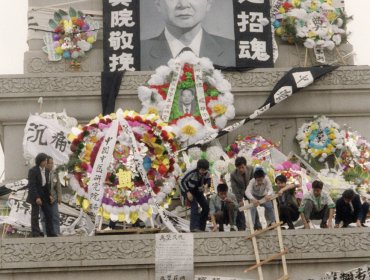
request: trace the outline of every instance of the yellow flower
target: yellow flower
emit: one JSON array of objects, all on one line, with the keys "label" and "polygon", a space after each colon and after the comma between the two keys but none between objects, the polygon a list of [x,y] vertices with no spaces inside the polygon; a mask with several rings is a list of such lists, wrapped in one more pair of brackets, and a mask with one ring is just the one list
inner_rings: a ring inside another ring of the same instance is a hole
[{"label": "yellow flower", "polygon": [[133,224],[136,222],[139,217],[139,216],[138,212],[134,211],[136,212],[130,212],[129,218],[130,216],[130,222]]},{"label": "yellow flower", "polygon": [[161,164],[167,167],[168,169],[169,165],[169,161],[168,157],[160,156],[162,157],[159,157],[153,161],[152,166],[153,168],[157,169]]},{"label": "yellow flower", "polygon": [[285,9],[282,7],[279,8],[279,13],[284,14],[285,13]]},{"label": "yellow flower", "polygon": [[157,155],[162,155],[165,151],[165,147],[161,145],[155,143],[156,141],[156,137],[152,137],[147,133],[146,132],[143,136],[142,141],[150,147],[154,149],[154,153]]},{"label": "yellow flower", "polygon": [[337,16],[335,12],[331,11],[329,13],[328,11],[327,18],[331,23],[336,20]]},{"label": "yellow flower", "polygon": [[118,216],[118,220],[121,222],[125,221],[125,217],[124,213],[119,213]]},{"label": "yellow flower", "polygon": [[313,11],[317,10],[317,5],[316,1],[312,1],[311,6],[310,4],[310,9]]},{"label": "yellow flower", "polygon": [[317,36],[316,32],[312,31],[311,30],[308,34],[308,37],[313,38]]},{"label": "yellow flower", "polygon": [[326,0],[327,4],[331,6],[333,6],[333,1],[331,0]]},{"label": "yellow flower", "polygon": [[102,215],[105,220],[109,220],[110,218],[110,213],[109,213],[104,210],[103,211],[103,215]]},{"label": "yellow flower", "polygon": [[293,0],[292,3],[292,5],[296,8],[300,6],[301,2],[300,0]]},{"label": "yellow flower", "polygon": [[153,214],[153,210],[152,207],[149,207],[147,211],[145,212],[149,218],[151,218]]},{"label": "yellow flower", "polygon": [[85,198],[82,202],[82,207],[84,211],[87,211],[90,205],[90,202],[86,199]]},{"label": "yellow flower", "polygon": [[278,27],[275,31],[275,32],[277,36],[281,36],[282,34],[282,30],[283,32],[282,27]]},{"label": "yellow flower", "polygon": [[189,136],[191,137],[196,135],[197,131],[195,127],[191,125],[187,125],[183,126],[181,130],[182,134],[187,135],[185,136]]},{"label": "yellow flower", "polygon": [[155,107],[149,107],[148,110],[148,112],[146,113],[150,114],[154,114],[158,115],[158,109]]},{"label": "yellow flower", "polygon": [[213,106],[212,110],[215,114],[219,116],[225,114],[227,110],[227,107],[225,105],[221,104],[215,104],[217,105]]}]

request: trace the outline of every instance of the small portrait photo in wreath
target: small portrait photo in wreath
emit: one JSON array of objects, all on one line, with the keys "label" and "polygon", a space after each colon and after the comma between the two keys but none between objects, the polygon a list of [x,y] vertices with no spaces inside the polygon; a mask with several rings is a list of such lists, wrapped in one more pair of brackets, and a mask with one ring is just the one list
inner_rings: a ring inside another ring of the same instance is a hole
[{"label": "small portrait photo in wreath", "polygon": [[178,101],[179,106],[179,110],[182,114],[183,115],[187,114],[194,115],[194,114],[196,111],[196,103],[197,101],[196,92],[195,88],[186,88],[188,89],[183,89],[180,91],[179,102]]},{"label": "small portrait photo in wreath", "polygon": [[171,58],[176,58],[179,54],[185,50],[191,50],[197,57],[208,57],[215,65],[226,66],[235,66],[236,61],[235,56],[235,41],[233,0],[140,0],[140,34],[141,70],[153,70],[162,65],[166,65]]}]

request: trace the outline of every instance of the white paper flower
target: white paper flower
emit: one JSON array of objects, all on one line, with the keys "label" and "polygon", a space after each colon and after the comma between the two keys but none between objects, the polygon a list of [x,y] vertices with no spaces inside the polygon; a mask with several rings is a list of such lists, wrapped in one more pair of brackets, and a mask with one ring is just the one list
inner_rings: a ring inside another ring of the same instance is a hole
[{"label": "white paper flower", "polygon": [[315,41],[311,39],[306,39],[304,43],[304,46],[307,48],[314,48],[316,45]]},{"label": "white paper flower", "polygon": [[333,42],[337,45],[340,45],[341,41],[341,36],[338,34],[334,35],[332,38]]},{"label": "white paper flower", "polygon": [[201,139],[206,136],[206,131],[205,127],[192,117],[187,117],[177,121],[175,128],[174,126],[175,134],[178,136],[180,141],[189,144],[189,143],[193,143]]},{"label": "white paper flower", "polygon": [[149,88],[144,86],[140,86],[138,89],[138,96],[140,101],[144,102],[151,99],[151,98],[153,94],[153,90]]},{"label": "white paper flower", "polygon": [[222,148],[218,146],[212,146],[207,149],[207,160],[211,161],[209,162],[214,162],[221,159],[220,158],[224,155],[224,152]]},{"label": "white paper flower", "polygon": [[228,171],[228,163],[226,161],[222,160],[218,160],[214,162],[213,167],[215,170],[216,171],[221,174],[226,174]]},{"label": "white paper flower", "polygon": [[196,161],[202,158],[201,157],[202,152],[200,148],[199,147],[195,147],[193,148],[192,148],[187,151],[189,156],[191,159]]}]

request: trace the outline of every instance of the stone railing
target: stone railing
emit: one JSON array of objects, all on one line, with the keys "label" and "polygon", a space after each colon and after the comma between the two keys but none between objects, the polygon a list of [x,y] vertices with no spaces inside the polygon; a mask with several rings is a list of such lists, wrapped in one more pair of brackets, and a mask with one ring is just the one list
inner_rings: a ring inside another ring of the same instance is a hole
[{"label": "stone railing", "polygon": [[[0,240],[0,279],[2,274],[15,274],[30,271],[37,274],[41,271],[57,271],[61,273],[72,270],[76,271],[85,269],[94,270],[116,269],[129,274],[131,269],[153,271],[155,262],[155,235],[117,235],[113,236],[81,237],[4,239]],[[370,231],[366,229],[333,229],[331,230],[305,230],[283,231],[284,246],[290,251],[286,256],[293,277],[301,268],[303,275],[316,275],[326,271],[310,271],[312,264],[324,263],[328,269],[344,270],[346,266],[350,268],[370,263]],[[216,271],[225,275],[243,275],[243,268],[253,263],[255,259],[251,241],[245,239],[246,232],[236,232],[234,233],[204,233],[194,234],[194,249],[195,271],[212,275]],[[260,253],[262,259],[279,251],[276,232],[268,232],[257,239]],[[268,266],[265,270],[269,276],[279,266]],[[154,279],[149,275],[143,278],[136,279]],[[303,279],[296,276],[290,279]],[[219,267],[227,264],[227,267]]]}]

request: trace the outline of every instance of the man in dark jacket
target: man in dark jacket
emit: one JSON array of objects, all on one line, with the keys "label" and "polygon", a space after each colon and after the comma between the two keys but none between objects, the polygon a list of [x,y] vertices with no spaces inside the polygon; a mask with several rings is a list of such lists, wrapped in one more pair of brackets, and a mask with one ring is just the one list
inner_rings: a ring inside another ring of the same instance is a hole
[{"label": "man in dark jacket", "polygon": [[[210,187],[211,181],[209,171],[209,163],[206,159],[202,159],[197,162],[197,168],[191,171],[185,175],[181,181],[181,192],[184,197],[190,202],[191,208],[190,227],[190,231],[194,232],[201,231],[205,231],[207,221],[209,212],[209,206],[207,200],[204,195],[204,187]],[[202,209],[199,215],[198,203]]]},{"label": "man in dark jacket", "polygon": [[279,190],[278,191],[279,199],[278,197],[279,209],[279,215],[280,219],[283,223],[287,223],[289,229],[295,229],[293,222],[297,220],[299,217],[298,204],[294,194],[296,186],[295,184],[287,184],[287,177],[283,175],[279,175],[275,178],[275,182]]},{"label": "man in dark jacket", "polygon": [[[231,187],[232,191],[235,196],[240,207],[244,206],[244,195],[249,182],[253,177],[253,167],[248,165],[246,159],[243,157],[237,157],[235,161],[235,165],[236,169],[231,175]],[[239,231],[246,229],[246,223],[245,216],[243,211],[238,211],[236,219],[236,225]]]},{"label": "man in dark jacket", "polygon": [[335,227],[338,228],[341,222],[343,222],[343,227],[347,227],[351,223],[356,223],[357,227],[365,226],[366,217],[369,210],[369,203],[365,202],[361,204],[360,196],[351,189],[348,189],[343,192],[342,197],[337,200],[336,205]]},{"label": "man in dark jacket", "polygon": [[50,206],[50,192],[48,183],[49,181],[49,172],[46,168],[48,155],[41,153],[36,156],[35,163],[37,164],[29,170],[28,177],[28,181],[29,191],[27,200],[31,205],[31,224],[32,236],[35,237],[43,236],[39,226],[39,208],[41,208],[45,216],[46,232],[48,237],[55,237],[56,235],[53,230],[52,221],[51,211]]}]

